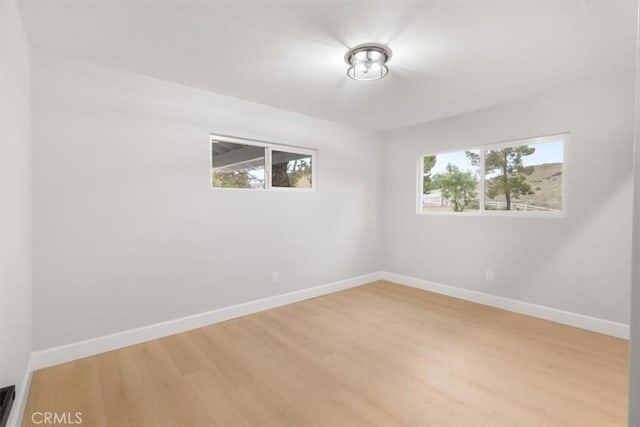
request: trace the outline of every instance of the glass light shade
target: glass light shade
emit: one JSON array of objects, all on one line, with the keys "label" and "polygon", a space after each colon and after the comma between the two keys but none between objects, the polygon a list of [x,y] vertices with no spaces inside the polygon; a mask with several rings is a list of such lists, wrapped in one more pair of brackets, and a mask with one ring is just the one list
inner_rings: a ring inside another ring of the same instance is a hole
[{"label": "glass light shade", "polygon": [[386,65],[376,62],[366,61],[356,63],[349,68],[347,73],[349,77],[355,80],[359,80],[363,81],[380,79],[388,74],[388,68]]},{"label": "glass light shade", "polygon": [[387,66],[385,65],[391,55],[391,51],[385,46],[372,44],[370,45],[362,45],[349,51],[345,57],[345,61],[350,65],[347,74],[351,79],[365,81],[380,79],[387,75],[389,71]]}]

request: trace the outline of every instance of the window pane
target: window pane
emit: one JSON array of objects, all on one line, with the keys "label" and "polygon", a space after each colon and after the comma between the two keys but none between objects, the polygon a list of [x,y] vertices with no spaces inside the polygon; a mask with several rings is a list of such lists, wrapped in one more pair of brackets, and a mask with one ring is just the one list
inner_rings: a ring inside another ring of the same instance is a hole
[{"label": "window pane", "polygon": [[557,212],[562,211],[563,157],[563,141],[544,143],[532,144],[485,151],[485,210]]},{"label": "window pane", "polygon": [[220,141],[212,141],[212,186],[222,188],[230,188],[265,189],[265,148],[256,146],[243,144]]},{"label": "window pane", "polygon": [[423,157],[422,173],[422,212],[471,212],[479,210],[479,150],[470,150]]},{"label": "window pane", "polygon": [[272,187],[312,188],[312,159],[310,155],[305,154],[294,153],[272,150]]}]

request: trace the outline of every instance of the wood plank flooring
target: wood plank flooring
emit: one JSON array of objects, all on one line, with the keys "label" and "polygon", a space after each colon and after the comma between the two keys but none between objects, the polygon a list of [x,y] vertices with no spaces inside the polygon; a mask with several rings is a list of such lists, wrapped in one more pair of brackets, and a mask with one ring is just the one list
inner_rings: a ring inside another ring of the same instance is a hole
[{"label": "wood plank flooring", "polygon": [[382,281],[34,372],[23,425],[33,426],[31,415],[37,412],[82,413],[82,426],[203,426],[401,426],[474,427],[481,426],[606,427],[627,426],[627,341]]}]

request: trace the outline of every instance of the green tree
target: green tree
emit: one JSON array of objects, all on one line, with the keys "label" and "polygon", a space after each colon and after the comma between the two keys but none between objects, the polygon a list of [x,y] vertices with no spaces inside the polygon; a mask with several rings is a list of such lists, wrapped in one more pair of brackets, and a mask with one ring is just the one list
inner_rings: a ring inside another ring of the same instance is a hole
[{"label": "green tree", "polygon": [[[535,152],[535,147],[524,146],[510,147],[499,150],[490,150],[485,153],[485,175],[491,174],[497,172],[497,176],[487,180],[486,196],[493,199],[499,195],[505,195],[506,210],[511,210],[512,200],[526,194],[533,194],[531,187],[526,181],[528,176],[532,174],[534,166],[524,166],[523,161],[523,157],[531,155]],[[467,151],[466,154],[474,166],[479,165],[480,159],[480,155]]]},{"label": "green tree", "polygon": [[425,156],[423,159],[423,193],[427,194],[431,191],[437,188],[434,184],[433,178],[431,175],[431,169],[435,166],[436,162],[436,155],[432,156]]},{"label": "green tree", "polygon": [[443,197],[453,202],[453,208],[455,212],[463,212],[465,208],[477,197],[477,192],[478,180],[474,174],[470,171],[462,172],[456,165],[448,164],[446,168],[446,173],[434,175],[434,181],[441,189]]},{"label": "green tree", "polygon": [[297,187],[304,187],[311,186],[312,176],[312,171],[311,158],[307,159],[299,159],[289,163],[288,171],[290,178],[292,186]]},{"label": "green tree", "polygon": [[275,187],[310,187],[312,183],[312,171],[311,158],[307,159],[299,159],[272,164],[272,185]]},{"label": "green tree", "polygon": [[247,171],[225,171],[217,170],[212,173],[212,183],[213,187],[234,188],[250,188],[251,186],[252,178]]}]

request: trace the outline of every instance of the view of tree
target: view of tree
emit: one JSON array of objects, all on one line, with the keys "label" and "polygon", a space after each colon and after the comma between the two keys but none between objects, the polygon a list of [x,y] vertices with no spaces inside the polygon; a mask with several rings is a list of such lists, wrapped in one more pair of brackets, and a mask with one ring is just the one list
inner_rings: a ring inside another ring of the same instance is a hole
[{"label": "view of tree", "polygon": [[289,162],[273,163],[272,166],[272,187],[291,187],[291,182],[290,177],[288,173],[288,166]]},{"label": "view of tree", "polygon": [[[523,195],[532,194],[531,187],[527,181],[527,177],[532,174],[534,170],[534,166],[524,166],[523,161],[523,157],[531,155],[535,152],[535,147],[524,146],[510,147],[498,150],[490,150],[485,153],[485,175],[489,175],[497,171],[497,175],[486,181],[486,194],[490,199],[494,199],[499,195],[504,195],[506,204],[505,210],[511,210],[512,198],[518,198]],[[480,162],[480,155],[467,151],[466,154],[473,165],[477,166]]]},{"label": "view of tree", "polygon": [[292,187],[304,186],[301,181],[303,180],[308,181],[308,185],[311,185],[312,167],[309,157],[309,160],[303,159],[299,159],[289,163],[289,168],[288,172]]},{"label": "view of tree", "polygon": [[453,203],[453,208],[455,212],[463,212],[465,208],[477,197],[477,190],[478,180],[471,171],[462,172],[456,165],[448,164],[446,168],[447,172],[435,175],[432,182],[433,186],[441,189],[442,196]]},{"label": "view of tree", "polygon": [[435,165],[437,159],[435,155],[431,156],[425,156],[423,159],[423,193],[427,194],[434,189],[433,186],[433,179],[431,175],[431,171]]},{"label": "view of tree", "polygon": [[228,171],[218,170],[213,172],[212,177],[212,183],[213,187],[232,188],[250,188],[253,180],[248,171]]},{"label": "view of tree", "polygon": [[298,159],[277,163],[273,163],[272,168],[272,185],[275,187],[310,187],[311,185],[312,166],[309,159]]}]

